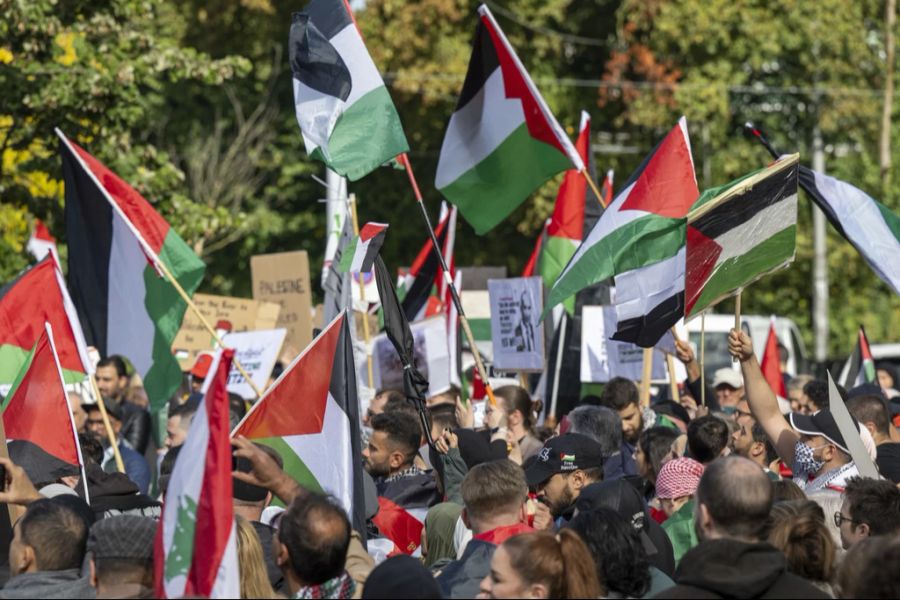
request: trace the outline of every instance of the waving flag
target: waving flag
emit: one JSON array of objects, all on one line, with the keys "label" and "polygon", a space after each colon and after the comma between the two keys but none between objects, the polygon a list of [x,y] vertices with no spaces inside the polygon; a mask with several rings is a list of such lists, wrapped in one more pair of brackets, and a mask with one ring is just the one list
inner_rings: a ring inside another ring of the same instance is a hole
[{"label": "waving flag", "polygon": [[548,107],[488,8],[483,5],[478,8],[479,20],[468,70],[456,109],[451,118],[443,141],[438,164],[435,185],[448,200],[456,206],[479,234],[486,233],[513,211],[541,184],[555,174],[569,168],[584,169],[583,161]]},{"label": "waving flag", "polygon": [[50,324],[55,332],[55,344],[66,384],[83,382],[87,374],[93,371],[87,352],[86,344],[76,312],[57,265],[51,255],[24,272],[0,290],[0,385],[10,384],[21,370],[34,343],[45,332],[45,322]]},{"label": "waving flag", "polygon": [[775,319],[773,315],[771,321],[766,343],[761,362],[761,370],[766,380],[774,393],[781,398],[787,398],[787,393],[783,375],[781,368],[781,358],[778,346],[778,340],[775,328]]},{"label": "waving flag", "polygon": [[363,226],[358,236],[354,237],[349,246],[343,250],[339,271],[344,272],[371,272],[375,258],[384,242],[388,224],[370,222]]},{"label": "waving flag", "polygon": [[[409,321],[413,322],[440,312],[441,305],[449,298],[449,289],[445,287],[443,271],[439,259],[434,253],[432,242],[428,238],[419,251],[408,272],[401,276],[398,285],[398,294],[402,299],[402,307]],[[435,229],[435,235],[443,252],[445,261],[453,273],[453,261],[452,257],[455,237],[456,207],[447,208],[446,204],[442,203],[439,222]],[[435,296],[442,291],[445,295]]]},{"label": "waving flag", "polygon": [[839,381],[844,388],[848,390],[859,385],[867,383],[877,383],[877,378],[874,360],[871,352],[868,340],[863,327],[860,325],[857,343],[853,351],[847,360],[843,368],[839,377]]},{"label": "waving flag", "polygon": [[187,306],[171,283],[161,276],[163,264],[189,295],[200,285],[205,269],[204,264],[171,227],[138,192],[83,149],[58,132],[65,185],[65,208],[69,255],[68,285],[88,343],[97,348],[101,356],[120,354],[128,358],[142,377],[153,410],[163,409],[182,381],[182,372],[172,352],[172,344]]},{"label": "waving flag", "polygon": [[163,513],[158,525],[154,551],[154,575],[157,598],[198,597],[221,598],[240,598],[240,577],[234,516],[231,466],[232,462],[229,432],[229,402],[227,389],[228,375],[232,364],[233,350],[227,349],[216,356],[210,369],[211,377],[208,389],[200,403],[172,473],[164,502]]},{"label": "waving flag", "polygon": [[796,244],[798,170],[799,155],[795,154],[781,159],[769,167],[759,170],[723,186],[705,191],[694,206],[688,219],[685,285],[685,319],[692,318],[721,300],[738,292],[745,286],[766,274],[784,267],[794,260]]},{"label": "waving flag", "polygon": [[408,145],[395,107],[380,75],[366,48],[348,5],[344,0],[313,0],[301,12],[293,14],[289,37],[289,56],[292,73],[296,114],[308,153],[312,158],[323,161],[329,168],[354,182],[408,149]]},{"label": "waving flag", "polygon": [[271,447],[282,457],[285,471],[307,489],[327,492],[339,499],[352,519],[353,527],[358,531],[365,531],[365,515],[363,494],[362,451],[360,444],[358,402],[349,323],[346,311],[336,317],[314,341],[290,364],[232,432]]},{"label": "waving flag", "polygon": [[[602,215],[553,285],[545,309],[545,313],[580,290],[615,275],[626,274],[636,282],[643,277],[641,269],[671,260],[666,279],[654,279],[651,272],[651,287],[663,287],[663,292],[647,298],[627,291],[640,289],[637,284],[631,285],[628,280],[617,280],[617,302],[630,305],[619,314],[620,330],[624,329],[630,319],[634,319],[639,332],[649,320],[645,316],[662,304],[660,312],[677,314],[679,306],[668,299],[683,289],[683,278],[679,278],[675,266],[685,242],[685,216],[698,195],[686,120],[682,117],[677,124],[646,158]],[[642,336],[634,335],[635,341]]]}]

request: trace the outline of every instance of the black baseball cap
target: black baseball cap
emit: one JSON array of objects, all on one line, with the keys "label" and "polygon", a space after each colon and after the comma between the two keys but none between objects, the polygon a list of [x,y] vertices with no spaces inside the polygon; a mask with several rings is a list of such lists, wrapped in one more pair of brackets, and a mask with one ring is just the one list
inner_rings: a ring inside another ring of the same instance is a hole
[{"label": "black baseball cap", "polygon": [[[848,454],[851,454],[844,439],[830,410],[825,409],[811,415],[806,415],[796,412],[792,412],[789,417],[791,426],[799,433],[807,435],[822,436]],[[856,419],[851,416],[854,425],[859,431],[859,425]]]},{"label": "black baseball cap", "polygon": [[538,453],[535,459],[525,470],[527,484],[531,487],[542,484],[555,474],[560,473],[569,473],[579,470],[594,468],[602,468],[603,464],[602,448],[596,440],[585,435],[574,433],[568,433],[549,439]]}]

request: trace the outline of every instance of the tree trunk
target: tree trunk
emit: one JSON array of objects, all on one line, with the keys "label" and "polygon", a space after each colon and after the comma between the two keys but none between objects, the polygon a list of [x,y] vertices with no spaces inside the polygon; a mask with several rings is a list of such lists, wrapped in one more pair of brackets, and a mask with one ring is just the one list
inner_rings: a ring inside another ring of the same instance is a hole
[{"label": "tree trunk", "polygon": [[894,86],[894,58],[895,54],[894,35],[894,26],[896,18],[896,0],[887,0],[885,11],[885,40],[886,54],[885,77],[884,97],[880,141],[880,172],[883,198],[890,192],[891,148],[891,122]]}]

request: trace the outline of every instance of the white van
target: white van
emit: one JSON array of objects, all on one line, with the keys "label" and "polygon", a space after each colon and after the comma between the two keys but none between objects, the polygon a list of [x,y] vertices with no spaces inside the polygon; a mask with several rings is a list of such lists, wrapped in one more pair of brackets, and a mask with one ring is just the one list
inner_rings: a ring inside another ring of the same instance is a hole
[{"label": "white van", "polygon": [[[727,367],[739,370],[739,365],[733,362],[728,351],[728,334],[734,326],[734,315],[716,314],[707,314],[705,318],[705,369],[708,376],[720,368]],[[787,357],[782,356],[782,361],[786,363],[786,371],[789,376],[809,372],[809,361],[806,349],[797,326],[791,319],[776,316],[775,321],[776,334],[779,340],[788,350]],[[761,315],[741,315],[742,327],[751,337],[757,358],[761,360],[764,351],[770,325],[770,317]],[[701,318],[697,317],[686,324],[690,341],[694,347],[699,361],[700,354]]]}]

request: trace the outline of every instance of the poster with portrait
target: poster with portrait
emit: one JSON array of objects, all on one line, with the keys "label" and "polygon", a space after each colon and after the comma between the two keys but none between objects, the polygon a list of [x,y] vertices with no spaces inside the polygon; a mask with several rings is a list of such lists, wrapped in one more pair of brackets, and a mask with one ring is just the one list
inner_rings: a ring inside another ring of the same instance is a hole
[{"label": "poster with portrait", "polygon": [[543,323],[539,320],[543,307],[543,283],[540,277],[492,279],[487,282],[491,309],[491,328],[493,351],[493,368],[503,371],[541,371],[544,367],[544,344]]}]

